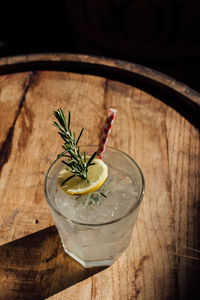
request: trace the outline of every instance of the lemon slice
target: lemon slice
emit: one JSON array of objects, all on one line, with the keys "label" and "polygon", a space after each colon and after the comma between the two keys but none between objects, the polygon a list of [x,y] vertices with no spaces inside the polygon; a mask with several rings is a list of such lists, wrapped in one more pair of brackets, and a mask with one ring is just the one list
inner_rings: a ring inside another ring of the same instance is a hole
[{"label": "lemon slice", "polygon": [[107,177],[108,173],[108,169],[106,164],[104,163],[102,159],[94,159],[92,162],[96,164],[94,165],[89,166],[88,171],[88,181],[76,176],[70,179],[65,183],[62,186],[62,182],[74,174],[67,170],[65,168],[60,171],[57,177],[58,183],[61,188],[67,193],[73,195],[81,195],[93,192],[97,190],[105,181]]}]

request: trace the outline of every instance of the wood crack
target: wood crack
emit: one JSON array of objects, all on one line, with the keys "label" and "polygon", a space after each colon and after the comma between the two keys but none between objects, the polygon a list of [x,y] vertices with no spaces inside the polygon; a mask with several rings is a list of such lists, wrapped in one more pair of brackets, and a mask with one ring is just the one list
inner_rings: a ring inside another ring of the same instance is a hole
[{"label": "wood crack", "polygon": [[44,259],[43,262],[47,263],[53,259],[57,257],[58,253],[58,246],[53,253],[47,258]]},{"label": "wood crack", "polygon": [[26,80],[25,79],[24,86],[24,90],[20,100],[19,105],[12,124],[8,131],[8,133],[0,149],[0,175],[3,168],[9,159],[12,149],[12,143],[14,132],[16,122],[23,106],[25,101],[26,95],[28,91],[34,80],[35,72],[31,72]]}]

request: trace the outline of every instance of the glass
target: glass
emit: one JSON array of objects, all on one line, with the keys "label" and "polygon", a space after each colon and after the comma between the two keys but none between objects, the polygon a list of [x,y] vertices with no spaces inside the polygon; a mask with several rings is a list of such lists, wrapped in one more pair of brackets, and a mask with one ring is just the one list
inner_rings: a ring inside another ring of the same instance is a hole
[{"label": "glass", "polygon": [[[131,238],[133,227],[137,217],[139,209],[144,193],[144,177],[139,167],[133,159],[125,153],[119,150],[107,146],[103,160],[108,166],[108,171],[109,175],[105,183],[100,188],[101,202],[97,204],[93,204],[85,207],[83,203],[89,195],[79,197],[75,196],[71,196],[64,192],[57,184],[57,175],[64,166],[62,162],[63,158],[60,158],[53,162],[48,171],[45,180],[45,195],[53,218],[61,239],[64,251],[77,261],[84,267],[107,266],[112,264],[128,246]],[[73,212],[73,208],[63,211],[59,204],[64,205],[71,201],[75,205],[77,210],[83,210],[88,218],[84,220],[81,216],[79,220]],[[85,146],[80,148],[82,153],[86,151],[87,155],[91,155],[97,148],[97,146]],[[60,200],[60,193],[64,193],[64,199]],[[94,213],[99,210],[96,217]]]}]

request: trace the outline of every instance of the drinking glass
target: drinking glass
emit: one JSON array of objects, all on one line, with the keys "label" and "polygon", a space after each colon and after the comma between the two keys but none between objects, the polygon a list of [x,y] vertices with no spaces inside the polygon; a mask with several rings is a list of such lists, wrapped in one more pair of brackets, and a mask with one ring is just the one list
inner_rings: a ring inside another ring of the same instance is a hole
[{"label": "drinking glass", "polygon": [[[117,149],[107,146],[103,159],[108,166],[108,171],[111,175],[102,186],[103,190],[103,194],[107,195],[102,204],[93,204],[102,211],[110,199],[110,206],[105,208],[105,212],[111,211],[111,218],[100,216],[100,222],[97,217],[94,221],[83,221],[73,217],[73,214],[67,215],[58,204],[60,192],[64,193],[64,202],[74,197],[74,201],[81,203],[81,197],[88,197],[83,195],[77,200],[78,197],[69,195],[62,190],[57,183],[57,175],[64,166],[62,162],[63,156],[53,162],[48,171],[45,178],[45,195],[54,221],[59,233],[64,250],[68,254],[86,268],[100,266],[109,266],[125,251],[129,244],[132,235],[133,227],[137,217],[140,206],[144,193],[144,178],[141,169],[133,159],[125,153]],[[97,146],[84,146],[80,148],[82,153],[85,151],[89,157],[97,148]],[[125,197],[129,208],[127,211],[122,198]],[[115,207],[117,204],[118,210],[115,217]],[[85,210],[95,209],[86,207]],[[134,190],[134,193],[129,191]],[[112,208],[112,202],[114,203]]]}]

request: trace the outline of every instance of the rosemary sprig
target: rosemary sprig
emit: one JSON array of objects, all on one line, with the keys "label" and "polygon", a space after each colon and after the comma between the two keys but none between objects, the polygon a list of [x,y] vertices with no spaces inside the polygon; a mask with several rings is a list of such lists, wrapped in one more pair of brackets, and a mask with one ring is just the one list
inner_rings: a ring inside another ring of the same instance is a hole
[{"label": "rosemary sprig", "polygon": [[99,193],[105,198],[107,198],[107,196],[102,192]]},{"label": "rosemary sprig", "polygon": [[64,157],[68,157],[69,161],[61,161],[66,165],[66,169],[73,173],[73,175],[67,178],[62,184],[62,185],[67,181],[74,177],[74,176],[78,176],[82,178],[83,179],[88,181],[88,170],[89,166],[94,165],[93,161],[97,153],[98,152],[94,152],[88,161],[86,159],[86,154],[84,151],[83,157],[80,153],[80,148],[78,145],[80,139],[84,130],[84,128],[82,128],[82,129],[77,139],[76,140],[76,136],[75,131],[72,135],[72,132],[70,128],[71,118],[71,114],[69,110],[68,115],[68,120],[67,122],[64,114],[61,108],[53,112],[53,113],[56,118],[58,122],[54,121],[53,125],[57,127],[59,130],[59,134],[63,140],[64,142],[63,146],[64,151],[58,155],[58,158],[64,156]]}]

